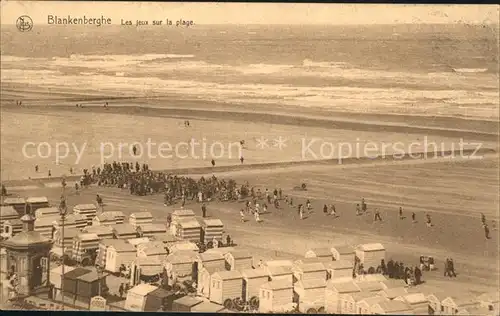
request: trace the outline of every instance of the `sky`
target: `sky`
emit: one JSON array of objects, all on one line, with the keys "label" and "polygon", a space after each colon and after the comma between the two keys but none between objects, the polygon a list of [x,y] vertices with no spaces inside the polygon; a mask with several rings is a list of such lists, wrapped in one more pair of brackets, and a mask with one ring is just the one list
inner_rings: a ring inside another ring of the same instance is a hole
[{"label": "sky", "polygon": [[169,19],[175,21],[180,19],[191,20],[197,25],[206,24],[334,24],[338,25],[367,24],[436,23],[499,24],[499,6],[491,5],[430,5],[396,4],[304,4],[282,3],[178,3],[138,2],[93,2],[13,1],[1,1],[1,24],[15,24],[18,17],[22,15],[29,15],[35,24],[42,25],[47,24],[47,15],[82,17],[99,17],[104,16],[112,19],[112,24],[120,24],[121,20],[153,20],[162,20]]}]

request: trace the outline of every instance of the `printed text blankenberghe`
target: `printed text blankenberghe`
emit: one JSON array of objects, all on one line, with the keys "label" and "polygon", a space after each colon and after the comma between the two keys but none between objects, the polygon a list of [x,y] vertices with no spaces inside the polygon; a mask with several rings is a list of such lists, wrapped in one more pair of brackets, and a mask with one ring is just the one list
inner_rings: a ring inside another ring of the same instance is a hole
[{"label": "printed text blankenberghe", "polygon": [[61,17],[53,15],[48,15],[47,21],[49,25],[94,25],[99,26],[104,25],[111,24],[112,20],[101,15],[101,17],[97,18],[93,17],[89,18],[87,16],[79,17],[72,17],[69,15],[66,17]]}]

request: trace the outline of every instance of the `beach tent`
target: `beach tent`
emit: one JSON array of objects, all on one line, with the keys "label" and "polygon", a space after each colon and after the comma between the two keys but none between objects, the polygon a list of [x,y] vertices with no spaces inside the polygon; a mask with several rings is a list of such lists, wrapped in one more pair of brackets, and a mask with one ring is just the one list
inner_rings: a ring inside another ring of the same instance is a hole
[{"label": "beach tent", "polygon": [[137,251],[134,246],[128,243],[124,242],[125,243],[118,243],[110,245],[107,249],[106,255],[105,266],[105,270],[115,273],[119,272],[120,267],[123,265],[126,267],[131,265],[136,258]]}]

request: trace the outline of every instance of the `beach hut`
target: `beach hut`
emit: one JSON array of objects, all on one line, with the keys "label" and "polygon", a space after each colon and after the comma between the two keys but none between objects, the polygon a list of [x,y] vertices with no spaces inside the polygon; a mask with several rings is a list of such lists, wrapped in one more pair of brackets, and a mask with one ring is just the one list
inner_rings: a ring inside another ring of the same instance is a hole
[{"label": "beach hut", "polygon": [[172,245],[178,242],[185,242],[187,241],[183,241],[167,232],[168,233],[163,234],[159,234],[152,237],[153,240],[156,241],[161,242],[164,244],[165,248],[169,249]]},{"label": "beach hut", "polygon": [[94,269],[92,271],[86,274],[81,275],[77,277],[77,288],[78,286],[77,298],[78,300],[90,303],[91,299],[96,296],[105,296],[108,292],[108,288],[106,283],[108,274],[106,273],[98,273]]},{"label": "beach hut", "polygon": [[372,266],[375,270],[380,264],[381,260],[385,260],[386,251],[383,245],[379,243],[373,243],[369,244],[363,244],[359,245],[356,249],[356,256],[364,266],[366,271]]},{"label": "beach hut", "polygon": [[192,312],[192,309],[196,306],[204,302],[203,301],[203,300],[199,298],[188,296],[184,296],[182,297],[177,299],[173,301],[172,306],[172,311],[175,312]]},{"label": "beach hut", "polygon": [[153,237],[158,235],[162,235],[166,234],[167,230],[166,226],[163,224],[141,224],[140,226],[136,226],[137,228],[137,235],[140,237]]},{"label": "beach hut", "polygon": [[85,227],[82,231],[83,232],[97,235],[99,239],[113,239],[113,231],[112,227],[108,226],[104,226],[98,225],[100,226],[89,226]]},{"label": "beach hut", "polygon": [[12,219],[4,221],[2,227],[3,227],[1,237],[6,238],[11,238],[21,232],[23,228],[23,222],[19,219]]},{"label": "beach hut", "polygon": [[289,282],[291,284],[293,284],[293,272],[291,267],[289,266],[266,266],[265,268],[267,271],[269,275],[270,280],[272,281],[281,280],[285,280]]},{"label": "beach hut", "polygon": [[66,216],[63,223],[61,218],[54,220],[53,225],[56,230],[63,226],[66,228],[75,228],[82,229],[86,227],[88,223],[87,221],[87,217],[85,215],[79,214],[71,214],[67,216]]},{"label": "beach hut", "polygon": [[356,303],[356,314],[365,315],[370,314],[372,306],[383,301],[387,301],[387,299],[383,297],[376,295],[374,296],[368,297],[360,300],[360,301]]},{"label": "beach hut", "polygon": [[224,226],[221,220],[220,219],[210,218],[211,219],[204,218],[201,222],[201,242],[206,243],[213,241],[214,237],[217,241],[222,241],[223,236]]},{"label": "beach hut", "polygon": [[48,238],[51,239],[54,237],[53,234],[55,231],[54,224],[53,226],[54,221],[59,217],[57,216],[44,216],[46,217],[41,217],[37,218],[34,222],[34,231],[38,232],[39,233],[43,236]]},{"label": "beach hut", "polygon": [[326,286],[325,295],[326,299],[325,310],[327,313],[331,313],[336,314],[341,313],[341,303],[340,305],[342,295],[354,293],[361,292],[361,289],[353,281],[343,282],[335,282],[332,280],[328,280]]},{"label": "beach hut", "polygon": [[191,219],[195,219],[195,214],[192,210],[188,209],[179,209],[174,211],[173,211],[171,216],[172,220],[172,223],[177,222],[181,221],[179,220]]},{"label": "beach hut", "polygon": [[153,277],[162,275],[164,269],[162,261],[156,257],[149,258],[143,257],[138,257],[131,263],[131,276],[130,283],[133,285],[138,284],[144,278],[150,279]]},{"label": "beach hut", "polygon": [[253,268],[253,257],[248,251],[237,249],[239,250],[234,250],[227,253],[224,256],[226,260],[226,268],[229,270],[237,270],[242,271],[240,270],[246,269]]},{"label": "beach hut", "polygon": [[[357,305],[360,301],[373,297],[377,297],[378,295],[372,292],[356,292],[350,293],[340,295],[339,300],[340,314],[358,314]],[[381,301],[376,301],[379,302]]]},{"label": "beach hut", "polygon": [[93,226],[104,225],[108,225],[123,224],[123,221],[125,216],[122,212],[116,211],[112,211],[108,212],[103,212],[99,214],[96,215],[92,220],[92,224]]},{"label": "beach hut", "polygon": [[378,292],[378,295],[385,297],[391,300],[396,298],[399,297],[407,295],[408,293],[407,289],[404,287],[394,287],[396,288],[392,288],[384,289]]},{"label": "beach hut", "polygon": [[388,315],[414,315],[414,313],[409,305],[404,302],[400,301],[392,300],[385,300],[375,304],[371,308],[371,314]]},{"label": "beach hut", "polygon": [[125,239],[123,240],[130,239],[138,237],[136,227],[130,224],[126,223],[124,223],[120,224],[112,225],[113,233],[113,238],[118,239]]},{"label": "beach hut", "polygon": [[480,306],[479,301],[472,295],[468,293],[466,295],[465,293],[460,295],[455,295],[446,297],[441,303],[442,308],[445,315],[455,315],[462,309]]},{"label": "beach hut", "polygon": [[[50,276],[49,280],[53,290],[52,294],[54,299],[59,300],[61,299],[61,294],[60,292],[63,279],[62,274],[63,266],[61,265],[50,270]],[[69,266],[65,265],[64,268],[64,272],[67,273],[73,271],[76,267]]]},{"label": "beach hut", "polygon": [[35,211],[34,215],[36,219],[42,218],[45,217],[61,217],[59,209],[56,207],[42,207],[44,208],[39,208]]},{"label": "beach hut", "polygon": [[421,315],[428,314],[429,309],[428,306],[429,303],[427,297],[422,293],[409,293],[395,298],[394,300],[397,300],[402,301],[408,304],[414,312],[417,315]]},{"label": "beach hut", "polygon": [[150,242],[150,238],[146,237],[142,237],[140,238],[135,238],[127,239],[127,242],[131,244],[135,247],[137,248],[138,246],[142,244],[148,243]]},{"label": "beach hut", "polygon": [[320,279],[309,279],[301,280],[297,281],[294,285],[294,301],[298,303],[299,311],[306,313],[311,313],[316,312],[325,313],[325,303],[326,281],[324,277]]},{"label": "beach hut", "polygon": [[175,236],[181,239],[193,242],[201,242],[201,226],[199,222],[194,218],[191,219],[182,219],[172,224],[176,226],[175,231]]},{"label": "beach hut", "polygon": [[429,304],[429,315],[440,315],[444,314],[444,308],[441,304],[441,303],[447,296],[447,294],[443,292],[432,292],[434,293],[428,295],[427,297]]},{"label": "beach hut", "polygon": [[258,300],[260,288],[262,284],[269,282],[269,275],[268,271],[264,268],[259,268],[257,269],[245,269],[242,271],[243,281],[243,294],[242,298],[246,301],[250,301],[254,297]]},{"label": "beach hut", "polygon": [[341,260],[352,261],[352,263],[354,263],[355,257],[355,248],[352,247],[347,245],[338,245],[331,248],[331,252],[334,260]]},{"label": "beach hut", "polygon": [[87,224],[90,225],[92,224],[92,219],[96,216],[97,212],[97,207],[93,204],[77,204],[73,209],[74,214],[78,214],[83,215],[87,218]]},{"label": "beach hut", "polygon": [[292,283],[284,279],[279,280],[275,280],[262,284],[260,288],[259,295],[259,313],[267,313],[280,312],[284,311],[284,307],[289,306],[293,303],[293,288]]},{"label": "beach hut", "polygon": [[107,248],[106,255],[105,266],[105,270],[109,271],[113,273],[118,273],[121,266],[131,266],[132,263],[136,258],[137,251],[134,246],[128,243],[125,242],[121,243],[112,244]]},{"label": "beach hut", "polygon": [[26,200],[23,198],[19,197],[16,197],[12,198],[7,198],[3,200],[2,205],[3,206],[10,206],[14,208],[18,214],[19,218],[20,217],[26,214]]},{"label": "beach hut", "polygon": [[226,263],[225,259],[223,255],[219,253],[209,253],[205,252],[205,253],[198,254],[194,266],[193,278],[198,285],[198,293],[208,298],[209,297],[210,283],[210,277],[213,273],[226,270]]},{"label": "beach hut", "polygon": [[326,271],[326,278],[327,280],[331,279],[352,278],[354,265],[352,261],[344,260],[339,260],[335,261],[331,261],[322,263],[325,267]]},{"label": "beach hut", "polygon": [[0,209],[0,232],[3,232],[3,223],[8,220],[20,219],[20,215],[19,214],[13,206],[1,206]]},{"label": "beach hut", "polygon": [[242,274],[238,271],[232,270],[234,271],[223,271],[215,272],[211,277],[210,297],[210,301],[219,304],[223,304],[226,308],[228,304],[228,300],[231,301],[236,298],[242,298],[243,284],[243,278]]},{"label": "beach hut", "polygon": [[317,258],[323,261],[332,261],[333,259],[331,248],[315,248],[308,250],[305,254],[305,258]]},{"label": "beach hut", "polygon": [[477,298],[477,300],[481,306],[486,307],[491,311],[492,311],[498,315],[499,313],[499,300],[500,300],[498,292],[490,292],[479,295]]},{"label": "beach hut", "polygon": [[327,275],[325,266],[320,262],[316,262],[314,263],[309,263],[295,264],[292,268],[293,273],[294,277],[294,280],[298,281],[302,281],[312,279],[322,279],[326,281]]},{"label": "beach hut", "polygon": [[129,219],[129,224],[133,225],[134,226],[139,226],[145,224],[152,224],[153,220],[153,217],[151,213],[146,211],[144,212],[139,212],[130,214]]},{"label": "beach hut", "polygon": [[[99,246],[95,263],[100,266],[104,267],[106,263],[106,253],[107,251],[109,246],[118,244],[122,243],[126,243],[127,242],[123,240],[113,239],[103,239],[99,241]],[[135,252],[135,247],[134,250]]]},{"label": "beach hut", "polygon": [[194,268],[192,267],[196,264],[197,254],[192,251],[178,251],[167,256],[164,265],[168,275],[175,274],[178,280],[182,281],[187,280],[192,280]]},{"label": "beach hut", "polygon": [[62,280],[64,291],[64,296],[70,298],[73,304],[76,301],[78,292],[78,277],[87,274],[92,270],[79,267],[77,267],[74,269],[64,273]]},{"label": "beach hut", "polygon": [[207,301],[204,301],[199,304],[194,305],[191,309],[190,312],[197,313],[220,313],[225,312],[225,308],[221,305],[217,304]]},{"label": "beach hut", "polygon": [[54,234],[54,242],[55,240],[54,246],[61,248],[61,253],[58,255],[62,255],[62,248],[67,249],[72,249],[73,245],[73,239],[79,234],[81,234],[81,230],[80,230],[76,228],[66,228],[64,231],[64,241],[62,238],[62,232],[61,230],[57,230]]},{"label": "beach hut", "polygon": [[73,241],[72,258],[83,265],[89,265],[95,263],[91,261],[91,257],[86,254],[91,254],[99,248],[99,238],[96,234],[92,233],[79,233]]},{"label": "beach hut", "polygon": [[26,200],[26,209],[30,214],[35,215],[36,210],[37,210],[41,208],[47,208],[50,206],[49,201],[47,197],[28,197]]},{"label": "beach hut", "polygon": [[163,244],[164,243],[154,242],[150,242],[141,244],[136,247],[137,249],[137,257],[148,258],[155,258],[159,260],[163,260],[167,257],[168,253]]},{"label": "beach hut", "polygon": [[159,288],[150,284],[143,283],[135,286],[128,290],[126,299],[125,304],[125,309],[128,311],[140,312],[149,311],[156,311],[162,306],[156,300],[152,301],[148,300],[148,295]]}]

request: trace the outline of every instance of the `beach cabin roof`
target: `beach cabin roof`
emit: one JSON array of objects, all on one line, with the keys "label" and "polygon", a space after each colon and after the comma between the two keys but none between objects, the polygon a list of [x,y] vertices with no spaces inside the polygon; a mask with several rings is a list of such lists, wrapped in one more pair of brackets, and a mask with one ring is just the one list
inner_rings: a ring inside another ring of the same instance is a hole
[{"label": "beach cabin roof", "polygon": [[326,269],[330,269],[334,270],[339,269],[351,269],[355,266],[354,265],[351,261],[343,260],[335,260],[337,261],[333,261],[323,262],[323,266],[324,265]]},{"label": "beach cabin roof", "polygon": [[330,281],[327,281],[327,288],[337,291],[339,293],[350,293],[359,292],[362,290],[353,281],[343,282],[332,282],[332,280],[328,280]]},{"label": "beach cabin roof", "polygon": [[248,250],[236,249],[238,250],[233,250],[227,253],[229,256],[229,254],[235,259],[244,259],[253,258],[253,257],[250,252],[246,251]]},{"label": "beach cabin roof", "polygon": [[363,291],[380,291],[384,289],[380,283],[381,282],[373,281],[363,281],[361,282],[356,282],[357,286]]},{"label": "beach cabin roof", "polygon": [[24,225],[23,224],[23,222],[19,219],[11,219],[4,221],[3,225],[20,226]]},{"label": "beach cabin roof", "polygon": [[384,246],[380,243],[370,243],[368,244],[364,244],[358,245],[357,249],[365,252],[378,251],[385,250]]},{"label": "beach cabin roof", "polygon": [[408,287],[408,286],[404,280],[398,279],[387,279],[382,281],[381,282],[382,286],[388,289],[391,288],[397,288],[404,287]]},{"label": "beach cabin roof", "polygon": [[92,233],[100,235],[108,234],[112,234],[113,232],[113,231],[112,227],[108,226],[102,226],[98,225],[100,226],[89,226],[85,227],[82,231],[88,233]]},{"label": "beach cabin roof", "polygon": [[96,206],[93,204],[79,204],[75,206],[74,209],[81,210],[92,210],[96,209]]},{"label": "beach cabin roof", "polygon": [[381,297],[375,293],[371,292],[353,292],[355,293],[351,293],[347,294],[356,302],[359,302],[365,299],[373,297]]},{"label": "beach cabin roof", "polygon": [[191,307],[190,312],[195,313],[218,313],[222,312],[225,308],[223,306],[208,301],[204,301],[199,304],[197,304]]},{"label": "beach cabin roof", "polygon": [[427,303],[428,301],[427,297],[422,293],[413,293],[409,294],[406,294],[399,297],[408,303],[412,305],[416,304]]},{"label": "beach cabin roof", "polygon": [[322,279],[308,279],[304,280],[301,280],[297,282],[298,286],[304,289],[308,289],[325,288],[326,286],[326,280]]},{"label": "beach cabin roof", "polygon": [[281,279],[279,280],[275,280],[262,284],[261,287],[262,289],[273,290],[292,289],[293,287],[292,282],[289,281],[291,280]]},{"label": "beach cabin roof", "polygon": [[387,313],[394,313],[406,311],[411,310],[411,307],[406,303],[401,301],[395,300],[386,300],[380,302],[374,305],[378,305],[381,309]]},{"label": "beach cabin roof", "polygon": [[369,307],[373,306],[373,305],[383,301],[387,301],[388,299],[384,297],[377,295],[372,295],[374,294],[373,293],[361,292],[357,293],[354,294],[358,294],[364,293],[368,294],[372,294],[371,296],[369,297],[364,298],[358,301],[358,304],[365,304]]},{"label": "beach cabin roof", "polygon": [[184,241],[182,242],[177,242],[172,245],[171,245],[169,249],[173,252],[174,251],[182,251],[186,250],[193,251],[199,251],[199,250],[198,246],[194,243],[188,241]]},{"label": "beach cabin roof", "polygon": [[85,282],[90,283],[94,282],[98,280],[106,278],[108,274],[106,273],[99,274],[94,270],[92,270],[88,273],[77,277],[77,279]]},{"label": "beach cabin roof", "polygon": [[142,211],[144,212],[139,212],[130,214],[130,216],[131,218],[140,219],[152,218],[153,217],[151,213],[146,211]]},{"label": "beach cabin roof", "polygon": [[183,228],[197,228],[201,227],[200,223],[195,219],[183,219],[179,221],[178,224],[179,225]]},{"label": "beach cabin roof", "polygon": [[150,241],[151,240],[147,237],[143,237],[139,238],[136,238],[128,239],[127,242],[137,247],[142,244],[149,243]]},{"label": "beach cabin roof", "polygon": [[[61,265],[51,269],[50,272],[52,274],[62,275],[62,273],[63,265]],[[76,269],[76,267],[65,265],[64,266],[64,272],[65,274]]]},{"label": "beach cabin roof", "polygon": [[262,268],[257,268],[259,269],[246,269],[242,271],[242,274],[244,278],[249,278],[247,279],[264,277],[269,277],[269,273],[266,269]]},{"label": "beach cabin roof", "polygon": [[158,258],[154,257],[137,257],[134,261],[135,264],[140,267],[142,275],[152,276],[163,272],[163,266],[161,262]]},{"label": "beach cabin roof", "polygon": [[473,295],[469,294],[463,294],[459,295],[454,295],[446,297],[441,303],[444,305],[445,304],[452,304],[458,307],[459,307],[478,304],[479,303],[478,301]]},{"label": "beach cabin roof", "polygon": [[99,244],[105,246],[105,247],[118,245],[119,244],[127,244],[127,242],[125,240],[121,239],[102,239]]},{"label": "beach cabin roof", "polygon": [[182,297],[177,299],[173,301],[173,303],[188,307],[192,307],[203,302],[204,301],[200,299],[195,297],[188,296],[184,296]]},{"label": "beach cabin roof", "polygon": [[279,276],[292,274],[292,270],[291,267],[287,266],[270,266],[272,267],[267,267],[267,269],[270,275],[275,276]]},{"label": "beach cabin roof", "polygon": [[135,234],[136,232],[136,228],[132,225],[127,223],[123,223],[121,224],[116,224],[112,226],[114,233],[119,235],[122,234]]},{"label": "beach cabin roof", "polygon": [[26,203],[48,203],[49,201],[47,197],[29,197],[26,199]]},{"label": "beach cabin roof", "polygon": [[172,214],[172,216],[195,216],[195,214],[192,210],[188,209],[178,209],[180,210],[175,210]]},{"label": "beach cabin roof", "polygon": [[95,218],[96,218],[100,221],[114,221],[116,220],[116,216],[111,212],[103,212],[103,213],[96,215]]},{"label": "beach cabin roof", "polygon": [[143,232],[166,232],[167,230],[166,226],[163,224],[153,224],[147,223],[149,224],[142,224],[138,225],[138,229],[139,229]]},{"label": "beach cabin roof", "polygon": [[58,208],[54,207],[42,207],[44,208],[40,208],[35,211],[35,217],[40,218],[38,217],[49,216],[60,216],[60,212]]},{"label": "beach cabin roof", "polygon": [[192,251],[179,251],[174,253],[170,254],[166,257],[166,261],[172,263],[170,264],[175,264],[190,263],[194,262],[198,254]]},{"label": "beach cabin roof", "polygon": [[11,198],[6,198],[3,200],[3,204],[9,205],[16,204],[25,204],[26,202],[27,201],[23,198],[19,197],[13,197]]},{"label": "beach cabin roof", "polygon": [[19,216],[18,212],[13,208],[15,207],[8,205],[10,206],[1,206],[0,209],[0,218],[4,218],[16,216]]},{"label": "beach cabin roof", "polygon": [[212,277],[216,277],[222,280],[231,280],[243,278],[242,274],[238,271],[234,270],[230,271],[219,271],[212,274]]},{"label": "beach cabin roof", "polygon": [[270,267],[277,267],[279,266],[284,267],[282,266],[292,267],[293,265],[293,264],[292,260],[269,260],[264,263],[265,266]]},{"label": "beach cabin roof", "polygon": [[66,279],[76,280],[79,277],[83,275],[87,274],[91,272],[91,270],[82,268],[80,267],[78,267],[68,272],[65,271],[64,276],[65,280]]},{"label": "beach cabin roof", "polygon": [[205,253],[207,252],[198,254],[198,259],[203,262],[215,261],[220,260],[224,260],[224,256],[222,254],[218,253]]},{"label": "beach cabin roof", "polygon": [[[81,241],[86,241],[99,240],[99,238],[97,234],[93,233],[80,233],[75,237]],[[66,233],[66,231],[64,232]],[[66,238],[66,234],[65,235]]]},{"label": "beach cabin roof", "polygon": [[141,283],[143,284],[139,284],[128,290],[131,292],[140,296],[145,296],[154,291],[158,288],[158,287],[145,283]]},{"label": "beach cabin roof", "polygon": [[152,236],[153,240],[158,241],[164,243],[171,243],[179,241],[179,238],[173,235],[168,232],[167,232],[164,234]]},{"label": "beach cabin roof", "polygon": [[120,243],[113,245],[109,246],[112,247],[117,253],[130,252],[136,252],[136,250],[134,246],[128,243],[124,242],[125,243]]},{"label": "beach cabin roof", "polygon": [[384,295],[390,299],[393,299],[397,297],[403,296],[409,293],[407,291],[404,287],[400,287],[398,288],[389,288],[381,291],[380,294],[383,295]]},{"label": "beach cabin roof", "polygon": [[347,245],[338,245],[333,247],[332,246],[331,250],[335,250],[337,252],[341,255],[353,254],[355,253],[355,249],[351,246]]},{"label": "beach cabin roof", "polygon": [[57,216],[48,216],[44,217],[41,217],[36,219],[34,223],[35,227],[46,226],[53,226],[54,221],[57,219]]},{"label": "beach cabin roof", "polygon": [[215,227],[222,227],[224,226],[223,222],[219,219],[213,218],[204,218],[206,219],[202,219],[202,223],[201,224],[206,227],[206,226]]},{"label": "beach cabin roof", "polygon": [[305,253],[312,252],[317,256],[320,257],[331,257],[332,255],[332,253],[331,248],[313,248],[308,251]]},{"label": "beach cabin roof", "polygon": [[[67,239],[72,239],[76,237],[78,235],[82,233],[80,229],[76,228],[65,228],[64,233],[64,238]],[[58,237],[62,237],[61,235],[61,231],[60,229],[56,232],[58,236]]]},{"label": "beach cabin roof", "polygon": [[298,269],[305,273],[306,272],[315,272],[327,270],[326,269],[322,262],[313,262],[311,263],[306,263],[298,264],[296,265],[296,269]]}]

